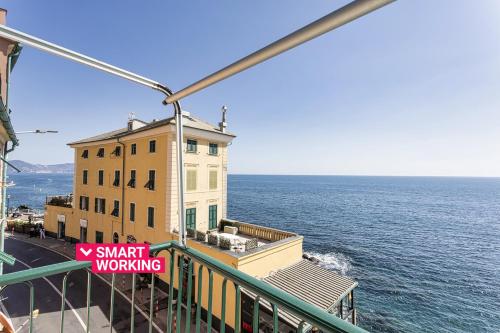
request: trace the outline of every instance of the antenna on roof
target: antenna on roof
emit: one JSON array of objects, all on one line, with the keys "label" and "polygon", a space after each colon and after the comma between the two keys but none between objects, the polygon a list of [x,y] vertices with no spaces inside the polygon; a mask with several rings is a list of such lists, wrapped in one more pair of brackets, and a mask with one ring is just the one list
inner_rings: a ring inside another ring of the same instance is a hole
[{"label": "antenna on roof", "polygon": [[222,113],[222,120],[219,124],[220,131],[224,133],[226,132],[227,123],[226,122],[226,115],[228,108],[226,105],[223,105],[221,109]]},{"label": "antenna on roof", "polygon": [[133,120],[137,117],[136,116],[134,112],[130,112],[128,115],[128,120],[131,121],[129,120]]}]

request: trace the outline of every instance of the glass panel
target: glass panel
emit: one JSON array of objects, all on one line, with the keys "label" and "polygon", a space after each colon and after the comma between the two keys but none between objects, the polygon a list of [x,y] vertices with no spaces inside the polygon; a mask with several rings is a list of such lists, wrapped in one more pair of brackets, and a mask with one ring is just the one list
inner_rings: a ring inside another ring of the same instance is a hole
[{"label": "glass panel", "polygon": [[152,207],[148,207],[148,227],[154,228],[154,208]]},{"label": "glass panel", "polygon": [[218,144],[212,143],[210,143],[209,146],[209,154],[212,155],[217,155],[218,153]]},{"label": "glass panel", "polygon": [[187,140],[187,152],[197,152],[197,141],[195,140]]},{"label": "glass panel", "polygon": [[130,203],[130,221],[134,222],[135,220],[135,203]]},{"label": "glass panel", "polygon": [[104,177],[104,172],[103,170],[99,170],[98,175],[98,185],[103,185]]}]

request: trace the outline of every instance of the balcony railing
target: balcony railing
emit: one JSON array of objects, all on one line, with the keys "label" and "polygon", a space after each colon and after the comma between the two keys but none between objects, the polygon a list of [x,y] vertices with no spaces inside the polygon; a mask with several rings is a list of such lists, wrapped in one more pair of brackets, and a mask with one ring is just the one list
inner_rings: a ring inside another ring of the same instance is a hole
[{"label": "balcony railing", "polygon": [[46,205],[49,205],[63,207],[68,207],[68,208],[72,207],[73,200],[73,196],[71,195],[60,195],[56,196],[47,196],[46,199]]},{"label": "balcony railing", "polygon": [[[253,302],[252,328],[254,333],[259,333],[259,306],[261,300],[265,300],[272,305],[273,331],[278,333],[279,311],[285,311],[303,320],[298,329],[299,333],[308,324],[318,328],[325,332],[338,332],[361,333],[366,331],[343,320],[321,309],[249,275],[233,268],[213,258],[194,249],[181,247],[177,242],[173,241],[150,246],[150,254],[157,257],[163,250],[169,259],[169,269],[167,318],[161,320],[166,320],[168,333],[182,333],[181,324],[176,325],[176,318],[190,318],[190,308],[195,307],[195,320],[185,320],[184,332],[191,332],[193,327],[197,333],[202,330],[202,318],[205,322],[207,327],[212,328],[214,319],[214,299],[220,299],[219,332],[226,333],[226,315],[230,313],[234,314],[234,333],[241,333],[241,291],[249,291],[256,296]],[[64,332],[64,316],[67,279],[71,272],[83,269],[87,270],[86,331],[89,332],[91,283],[90,262],[69,261],[11,273],[0,276],[1,293],[10,285],[22,283],[27,284],[30,290],[29,309],[30,309],[29,332],[33,331],[33,314],[35,295],[33,280],[59,274],[65,274],[61,289],[61,296],[60,331]],[[154,276],[151,280],[151,291],[149,309],[149,333],[153,328],[154,306],[156,298],[155,291],[155,280]],[[135,273],[132,279],[131,314],[129,331],[133,333],[135,329]],[[112,289],[110,303],[109,321],[112,330],[115,303],[114,299],[116,282],[114,273],[111,280]],[[182,301],[174,302],[174,284],[178,284],[176,295],[187,295],[184,307]],[[222,281],[221,295],[214,295],[214,279],[218,282]],[[228,295],[229,283],[234,286],[234,299],[230,300]],[[187,277],[187,290],[183,290],[186,275]],[[229,309],[227,304],[233,304],[235,309]],[[196,272],[196,285],[192,282]],[[175,265],[176,260],[184,264]],[[195,294],[197,299],[191,304]],[[194,288],[198,289],[196,294]]]},{"label": "balcony railing", "polygon": [[221,222],[221,227],[223,230],[224,226],[233,226],[238,228],[238,233],[249,236],[273,242],[296,236],[297,234],[281,230],[268,227],[260,226],[252,224],[233,220],[223,219]]}]

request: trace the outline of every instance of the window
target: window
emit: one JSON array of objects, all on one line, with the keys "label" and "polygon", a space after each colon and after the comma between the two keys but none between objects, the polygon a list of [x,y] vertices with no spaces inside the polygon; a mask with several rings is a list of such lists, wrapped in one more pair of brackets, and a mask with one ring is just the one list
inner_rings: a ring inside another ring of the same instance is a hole
[{"label": "window", "polygon": [[130,217],[130,221],[133,222],[135,221],[135,203],[130,203],[130,214],[129,212],[130,216],[128,217]]},{"label": "window", "polygon": [[137,151],[137,147],[135,143],[134,143],[132,144],[131,145],[131,155],[136,155]]},{"label": "window", "polygon": [[119,206],[120,204],[118,200],[114,200],[113,210],[111,214],[112,216],[119,217]]},{"label": "window", "polygon": [[209,208],[209,229],[216,229],[217,227],[217,205],[210,205]]},{"label": "window", "polygon": [[88,211],[89,207],[89,197],[85,196],[80,196],[80,200],[79,205],[80,210],[83,210]]},{"label": "window", "polygon": [[197,230],[196,229],[196,208],[188,208],[190,209],[186,209],[186,225],[187,229]]},{"label": "window", "polygon": [[82,181],[82,182],[85,186],[88,182],[88,170],[83,170]]},{"label": "window", "polygon": [[115,170],[114,174],[114,178],[113,185],[114,186],[116,187],[120,185],[120,170]]},{"label": "window", "polygon": [[95,212],[98,213],[105,214],[105,199],[101,198],[95,198]]},{"label": "window", "polygon": [[188,139],[187,142],[187,152],[196,153],[197,151],[197,142],[196,140],[192,140]]},{"label": "window", "polygon": [[84,150],[83,151],[81,157],[85,159],[89,158],[88,157],[88,150],[86,149]]},{"label": "window", "polygon": [[153,228],[154,228],[154,207],[148,207],[148,214],[147,219],[148,227]]},{"label": "window", "polygon": [[113,154],[118,157],[121,156],[121,148],[120,146],[116,146],[112,154]]},{"label": "window", "polygon": [[149,176],[148,181],[145,186],[147,188],[150,190],[155,190],[155,170],[149,170]]},{"label": "window", "polygon": [[197,187],[197,171],[195,170],[187,170],[187,174],[186,189],[188,191],[195,191]]},{"label": "window", "polygon": [[99,148],[98,150],[97,157],[102,158],[104,157],[104,148]]},{"label": "window", "polygon": [[99,231],[96,231],[95,238],[95,243],[103,243],[103,232]]},{"label": "window", "polygon": [[153,140],[149,141],[149,152],[152,153],[156,152],[156,140]]},{"label": "window", "polygon": [[104,172],[103,170],[99,170],[98,173],[98,185],[102,186],[104,182]]},{"label": "window", "polygon": [[212,155],[218,155],[218,144],[214,143],[209,143],[209,154]]},{"label": "window", "polygon": [[212,190],[216,190],[218,186],[217,185],[217,170],[210,170],[209,173],[209,189]]},{"label": "window", "polygon": [[135,188],[136,184],[136,170],[131,170],[130,173],[130,179],[127,185],[128,186],[132,188]]}]

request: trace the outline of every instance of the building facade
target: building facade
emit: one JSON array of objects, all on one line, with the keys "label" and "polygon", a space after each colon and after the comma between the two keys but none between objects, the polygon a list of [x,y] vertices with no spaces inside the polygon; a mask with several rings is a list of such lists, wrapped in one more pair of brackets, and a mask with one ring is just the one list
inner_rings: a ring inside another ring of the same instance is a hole
[{"label": "building facade", "polygon": [[[1,220],[0,251],[4,250],[4,223],[7,211],[6,202],[7,174],[7,154],[11,151],[19,144],[11,122],[10,117],[11,110],[9,100],[9,93],[10,75],[19,56],[21,48],[18,43],[0,36],[0,156],[1,160],[0,165],[0,216]],[[6,25],[7,10],[0,8],[0,24]],[[0,275],[3,271],[3,264],[0,262]],[[12,146],[7,146],[10,141]]]},{"label": "building facade", "polygon": [[[178,232],[177,189],[175,126],[174,119],[168,119],[147,123],[134,119],[129,121],[126,128],[83,140],[70,143],[75,153],[74,193],[71,199],[75,204],[59,215],[60,222],[70,216],[71,220],[77,222],[51,225],[51,209],[47,209],[47,229],[59,236],[83,242],[125,242],[129,241],[154,243],[163,242]],[[226,217],[227,157],[227,144],[235,137],[189,115],[185,115],[185,138],[184,142],[186,191],[185,196],[186,215],[188,227],[203,231],[217,228],[219,220]]]},{"label": "building facade", "polygon": [[[148,123],[134,119],[129,120],[125,128],[70,143],[75,152],[74,193],[63,196],[47,197],[44,223],[48,234],[72,242],[109,243],[158,243],[178,239],[178,211],[175,122],[173,118]],[[218,128],[186,113],[184,117],[184,139],[183,146],[185,174],[185,215],[188,232],[187,246],[212,257],[227,265],[263,280],[281,270],[288,269],[287,275],[296,275],[298,285],[307,285],[307,276],[299,264],[303,259],[302,247],[303,237],[294,233],[227,219],[227,180],[228,146],[235,136],[225,130],[225,116]],[[228,331],[233,330],[236,320],[234,310],[236,290],[232,284],[227,286],[227,310],[225,316]],[[252,313],[252,294],[244,294],[241,305],[242,317],[241,328],[250,332],[252,323],[245,314]],[[331,308],[324,308],[330,311],[357,286],[354,281],[343,282],[342,293],[330,298]],[[214,317],[214,327],[218,327],[222,302],[221,297],[215,297],[211,300]],[[165,256],[167,272],[158,276],[158,285],[166,287],[169,281],[169,257],[165,254],[159,254]],[[196,276],[200,265],[194,263],[192,305],[197,300],[198,280]],[[215,274],[213,278],[214,295],[221,295],[224,278]],[[289,316],[282,316],[284,327],[296,329],[300,323]],[[209,301],[207,293],[202,293],[202,306],[206,309]],[[261,318],[269,318],[267,307],[263,304]],[[174,269],[174,288],[178,287],[178,270]],[[206,277],[202,282],[202,290],[208,290],[209,282]],[[185,264],[177,255],[176,267]],[[325,271],[325,275],[332,281],[334,273]],[[187,284],[187,273],[182,284]]]}]

